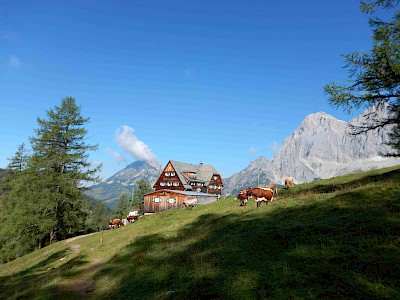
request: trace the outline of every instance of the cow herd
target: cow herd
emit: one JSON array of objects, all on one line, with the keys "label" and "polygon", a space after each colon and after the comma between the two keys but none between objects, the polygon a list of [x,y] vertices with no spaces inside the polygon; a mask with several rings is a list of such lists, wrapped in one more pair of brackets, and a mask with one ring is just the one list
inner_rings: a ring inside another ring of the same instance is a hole
[{"label": "cow herd", "polygon": [[120,220],[122,219],[117,219],[111,220],[108,222],[108,226],[107,229],[113,229],[118,228],[125,225],[129,223],[133,223],[140,218],[139,213],[137,210],[133,210],[132,212],[131,210],[126,218],[127,219]]},{"label": "cow herd", "polygon": [[[268,185],[265,187],[256,187],[246,188],[240,191],[236,197],[240,202],[240,206],[245,206],[247,203],[249,198],[254,198],[256,202],[258,208],[262,202],[268,203],[268,202],[272,203],[274,200],[274,196],[278,194],[277,184],[273,183]],[[115,219],[109,221],[107,229],[111,229],[118,228],[125,225],[121,219]],[[138,211],[131,211],[126,218],[126,222],[131,223],[135,222],[139,218]],[[194,207],[198,204],[198,199],[188,199],[184,201],[182,206],[185,207],[191,206]],[[284,180],[285,189],[288,189],[293,186],[294,182],[294,177],[289,177]]]},{"label": "cow herd", "polygon": [[[240,191],[236,197],[240,202],[240,206],[245,206],[249,198],[254,198],[256,202],[258,208],[262,202],[268,203],[268,200],[271,204],[274,200],[274,196],[278,194],[277,185],[273,183],[268,185],[265,187],[256,187],[246,188]],[[285,189],[288,189],[293,186],[294,182],[293,177],[289,177],[285,179]]]}]

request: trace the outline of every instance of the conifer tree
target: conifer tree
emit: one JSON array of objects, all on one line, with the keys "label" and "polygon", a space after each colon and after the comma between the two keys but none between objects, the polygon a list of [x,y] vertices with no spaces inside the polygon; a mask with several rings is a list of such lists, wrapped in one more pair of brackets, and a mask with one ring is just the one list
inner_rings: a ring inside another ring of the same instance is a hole
[{"label": "conifer tree", "polygon": [[141,208],[141,205],[145,194],[151,193],[153,190],[150,186],[146,181],[142,179],[143,180],[138,180],[136,183],[136,187],[134,190],[131,201],[133,207],[136,207]]},{"label": "conifer tree", "polygon": [[84,188],[82,182],[97,181],[98,167],[92,167],[88,161],[88,151],[93,151],[97,149],[97,145],[86,145],[86,137],[87,131],[83,126],[90,120],[81,116],[80,109],[76,104],[75,99],[70,96],[61,100],[61,105],[47,111],[47,119],[37,118],[39,127],[36,131],[36,135],[30,139],[33,151],[30,167],[36,176],[34,189],[39,193],[37,200],[43,212],[49,220],[47,228],[50,235],[50,242],[55,242],[57,233],[64,238],[84,226],[85,216],[84,198],[82,192]]},{"label": "conifer tree", "polygon": [[[330,96],[329,100],[332,106],[337,107],[342,107],[345,111],[350,111],[355,108],[376,106],[377,112],[380,107],[388,105],[391,113],[389,117],[385,119],[379,119],[375,113],[373,112],[368,115],[368,121],[353,128],[353,134],[361,134],[371,130],[380,129],[390,126],[391,132],[389,135],[390,140],[388,144],[392,147],[393,151],[386,156],[400,156],[400,12],[398,8],[399,0],[374,0],[376,1],[361,2],[361,10],[366,13],[370,14],[369,24],[373,31],[373,46],[370,53],[356,52],[345,55],[345,66],[349,71],[349,83],[344,85],[333,83],[329,84],[324,87],[326,94]],[[382,8],[387,12],[394,9],[394,14],[390,21],[384,21],[377,17],[377,8]]]},{"label": "conifer tree", "polygon": [[109,220],[113,217],[113,213],[110,208],[101,202],[96,200],[93,200],[89,199],[89,200],[91,204],[88,211],[88,217],[86,220],[86,229],[89,231],[97,231],[103,228],[106,228]]},{"label": "conifer tree", "polygon": [[38,247],[43,247],[47,241],[54,242],[58,238],[64,239],[72,235],[77,231],[84,229],[86,216],[88,212],[87,205],[83,193],[84,187],[83,182],[98,181],[97,173],[100,167],[92,167],[88,161],[88,151],[97,150],[97,145],[86,145],[86,136],[87,132],[84,126],[90,119],[81,116],[80,109],[77,105],[74,98],[68,97],[61,100],[61,105],[47,111],[47,119],[38,118],[38,128],[35,136],[30,138],[32,154],[28,156],[24,145],[20,146],[14,157],[10,161],[6,174],[2,180],[5,193],[0,196],[0,254],[2,260],[6,261],[27,253]]},{"label": "conifer tree", "polygon": [[36,247],[40,248],[44,245],[45,235],[43,231],[48,221],[40,212],[37,201],[39,190],[35,189],[37,176],[29,169],[30,158],[26,154],[25,146],[20,146],[14,157],[11,158],[4,177],[2,180],[4,193],[0,198],[0,222],[2,225],[0,228],[0,256],[2,261],[6,261],[27,253]]},{"label": "conifer tree", "polygon": [[121,219],[125,218],[129,212],[130,206],[129,200],[125,194],[123,194],[119,199],[116,204],[116,206],[115,217]]},{"label": "conifer tree", "polygon": [[10,162],[7,168],[10,171],[22,171],[24,170],[28,167],[28,163],[29,155],[24,143],[19,146],[17,151],[14,156],[10,160]]}]

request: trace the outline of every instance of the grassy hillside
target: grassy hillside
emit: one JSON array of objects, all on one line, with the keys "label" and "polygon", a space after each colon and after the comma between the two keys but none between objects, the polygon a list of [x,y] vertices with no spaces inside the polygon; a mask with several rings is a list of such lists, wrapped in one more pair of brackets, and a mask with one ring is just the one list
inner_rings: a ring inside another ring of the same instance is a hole
[{"label": "grassy hillside", "polygon": [[296,186],[287,192],[280,189],[276,203],[257,207],[251,199],[246,207],[239,207],[238,201],[231,197],[192,209],[170,211],[144,217],[136,223],[114,230],[104,231],[103,246],[100,242],[101,232],[60,242],[0,266],[0,299],[74,299],[78,298],[99,299],[107,298],[120,299],[349,299],[400,299],[400,167],[373,171]]}]

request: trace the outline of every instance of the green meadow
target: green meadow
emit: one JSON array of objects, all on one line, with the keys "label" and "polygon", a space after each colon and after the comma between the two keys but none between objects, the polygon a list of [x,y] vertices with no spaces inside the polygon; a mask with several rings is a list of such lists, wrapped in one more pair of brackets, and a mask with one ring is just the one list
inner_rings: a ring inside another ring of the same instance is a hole
[{"label": "green meadow", "polygon": [[257,207],[253,199],[244,207],[239,207],[239,201],[231,197],[209,204],[190,209],[182,209],[144,216],[135,223],[116,229],[73,238],[56,243],[0,266],[0,299],[255,299],[400,299],[400,167],[392,167],[294,186],[291,190],[280,190],[274,203]]}]

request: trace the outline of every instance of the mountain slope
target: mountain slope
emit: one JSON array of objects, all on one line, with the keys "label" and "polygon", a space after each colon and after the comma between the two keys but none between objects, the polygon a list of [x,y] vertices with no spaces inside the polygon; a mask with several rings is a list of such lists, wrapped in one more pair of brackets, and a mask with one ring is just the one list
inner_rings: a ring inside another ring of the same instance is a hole
[{"label": "mountain slope", "polygon": [[292,190],[280,192],[274,204],[257,208],[253,199],[244,208],[232,197],[191,209],[181,209],[145,216],[135,223],[116,229],[73,238],[55,243],[0,266],[0,299],[400,299],[398,276],[400,268],[400,197],[400,168],[383,169],[294,186]]},{"label": "mountain slope", "polygon": [[91,186],[89,191],[86,192],[87,195],[99,200],[112,207],[119,198],[124,194],[129,197],[134,189],[137,181],[144,180],[151,186],[152,186],[158,178],[163,168],[158,162],[150,161],[135,161],[109,178],[105,181],[99,184]]},{"label": "mountain slope", "polygon": [[[384,144],[388,141],[388,134],[391,128],[379,131],[371,131],[363,135],[354,136],[349,134],[349,124],[355,125],[369,122],[368,117],[369,109],[361,115],[353,119],[348,123],[337,119],[323,112],[308,115],[292,135],[286,138],[283,145],[268,163],[261,158],[251,162],[247,168],[225,179],[224,195],[233,195],[240,189],[252,185],[256,182],[258,174],[269,174],[265,181],[261,181],[262,185],[271,182],[282,184],[286,177],[291,176],[295,178],[296,182],[310,182],[317,179],[324,179],[359,171],[364,171],[377,168],[399,165],[400,159],[383,157],[379,154],[390,152],[390,147]],[[388,108],[378,111],[378,118],[387,118]]]},{"label": "mountain slope", "polygon": [[[389,146],[385,145],[388,140],[388,133],[390,128],[377,132],[371,131],[363,135],[354,136],[349,134],[350,131],[349,124],[358,124],[362,122],[367,122],[365,115],[368,115],[368,110],[361,115],[347,123],[322,112],[309,115],[306,118],[291,136],[286,139],[283,146],[275,155],[270,162],[280,171],[280,176],[282,181],[286,176],[293,176],[299,182],[308,182],[321,178],[325,179],[355,171],[367,170],[373,168],[390,166],[399,164],[400,160],[392,158],[386,158],[380,157],[379,153],[385,153],[389,151]],[[383,110],[379,112],[381,118],[385,118],[388,110]]]},{"label": "mountain slope", "polygon": [[[224,184],[224,188],[223,190],[225,195],[228,194],[235,195],[244,188],[257,185],[258,183],[267,184],[274,182],[279,182],[280,178],[276,176],[279,172],[272,164],[262,156],[256,160],[250,163],[246,168],[230,177],[223,180]],[[227,190],[230,193],[226,193]]]}]

